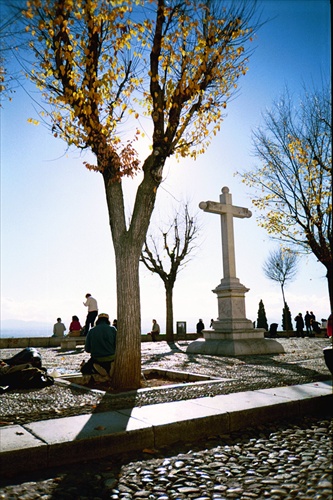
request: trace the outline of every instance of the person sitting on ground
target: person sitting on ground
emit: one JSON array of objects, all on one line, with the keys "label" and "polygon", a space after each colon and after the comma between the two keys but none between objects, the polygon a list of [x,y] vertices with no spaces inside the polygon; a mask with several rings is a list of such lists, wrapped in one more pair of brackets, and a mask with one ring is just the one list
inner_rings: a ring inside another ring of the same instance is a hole
[{"label": "person sitting on ground", "polygon": [[151,332],[148,333],[148,335],[151,335],[153,342],[157,341],[157,336],[158,336],[160,332],[160,328],[158,323],[157,323],[156,319],[153,319],[152,322],[152,328]]},{"label": "person sitting on ground", "polygon": [[64,324],[62,323],[61,318],[57,318],[57,322],[58,323],[54,324],[53,331],[53,337],[64,337],[64,333],[66,330],[66,328]]},{"label": "person sitting on ground", "polygon": [[81,325],[79,321],[79,318],[75,315],[73,316],[72,317],[72,321],[69,327],[69,332],[68,336],[71,337],[77,337],[81,335],[82,326]]},{"label": "person sitting on ground", "polygon": [[85,351],[90,353],[91,357],[87,362],[83,362],[80,369],[82,374],[93,374],[104,372],[99,368],[102,367],[110,375],[111,365],[115,358],[116,346],[116,339],[117,331],[114,327],[110,325],[109,316],[108,314],[103,313],[98,316],[96,323],[96,326],[89,330],[85,342]]}]

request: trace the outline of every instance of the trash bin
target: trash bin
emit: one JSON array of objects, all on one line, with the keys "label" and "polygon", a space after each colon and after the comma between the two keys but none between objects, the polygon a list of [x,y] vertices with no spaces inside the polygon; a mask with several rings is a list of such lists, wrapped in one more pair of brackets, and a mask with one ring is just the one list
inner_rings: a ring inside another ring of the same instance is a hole
[{"label": "trash bin", "polygon": [[269,333],[269,337],[272,338],[277,338],[278,336],[277,337],[277,332],[278,324],[276,323],[272,323],[270,326]]},{"label": "trash bin", "polygon": [[176,324],[177,338],[180,339],[186,339],[186,322],[182,321],[177,321]]}]

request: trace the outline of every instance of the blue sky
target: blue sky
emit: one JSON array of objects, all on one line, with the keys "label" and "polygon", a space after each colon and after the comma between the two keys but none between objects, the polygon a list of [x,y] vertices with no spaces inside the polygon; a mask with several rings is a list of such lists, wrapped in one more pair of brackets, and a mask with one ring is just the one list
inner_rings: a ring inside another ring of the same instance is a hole
[{"label": "blue sky", "polygon": [[[100,310],[116,317],[115,265],[102,178],[99,174],[86,170],[79,152],[66,150],[66,144],[54,138],[46,128],[26,123],[29,117],[38,118],[34,105],[24,89],[17,89],[12,102],[4,102],[1,114],[1,318],[54,323],[59,315],[68,327],[72,315],[77,314],[83,323],[87,312],[82,303],[87,291],[97,298]],[[211,200],[218,201],[222,186],[228,186],[233,197],[233,203],[251,209],[251,191],[234,175],[236,171],[248,170],[256,163],[251,153],[251,131],[261,124],[261,113],[271,106],[287,86],[296,98],[303,85],[319,86],[330,77],[330,4],[328,0],[262,0],[263,18],[269,20],[258,32],[255,42],[256,49],[250,61],[248,74],[241,79],[238,97],[227,107],[227,116],[208,151],[195,162],[188,160],[177,163],[173,158],[166,164],[164,181],[158,195],[155,217],[160,220],[176,205],[176,200],[191,200],[192,212],[199,212],[198,205],[201,201]],[[219,216],[200,212],[198,216],[201,227],[201,243],[193,259],[179,275],[174,290],[174,321],[186,321],[188,331],[193,331],[199,316],[208,327],[210,318],[216,318],[218,313],[216,296],[212,292],[222,278],[222,261]],[[256,320],[259,301],[263,300],[269,322],[281,323],[282,297],[279,286],[263,277],[262,265],[270,250],[277,247],[257,225],[254,212],[252,219],[235,220],[236,269],[238,279],[251,290],[246,294],[247,319]],[[285,288],[286,298],[293,316],[309,309],[320,319],[329,316],[329,304],[325,269],[313,256],[302,258],[296,279]],[[141,269],[142,331],[149,331],[152,317],[157,319],[163,332],[165,325],[165,299],[164,286],[161,279]],[[128,211],[138,182],[127,181],[126,186]]]}]

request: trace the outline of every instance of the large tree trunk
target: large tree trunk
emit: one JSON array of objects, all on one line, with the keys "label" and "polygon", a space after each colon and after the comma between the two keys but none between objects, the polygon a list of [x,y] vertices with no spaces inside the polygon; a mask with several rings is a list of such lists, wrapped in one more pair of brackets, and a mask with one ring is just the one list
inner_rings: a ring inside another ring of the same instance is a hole
[{"label": "large tree trunk", "polygon": [[104,168],[103,175],[112,237],[116,261],[117,297],[117,345],[114,372],[112,382],[114,387],[118,389],[136,389],[140,387],[141,381],[141,316],[139,274],[139,261],[143,244],[145,240],[156,198],[157,189],[161,180],[161,174],[164,162],[160,159],[156,159],[152,155],[146,159],[143,169],[145,177],[138,188],[130,225],[127,228],[121,179],[115,181],[112,175],[112,164],[110,169]]},{"label": "large tree trunk", "polygon": [[114,373],[112,382],[114,387],[125,389],[135,389],[140,387],[141,373],[141,324],[140,301],[139,274],[138,268],[139,264],[137,253],[131,251],[128,244],[124,244],[123,250],[117,250],[116,257],[117,291],[117,317],[118,321],[117,348]]},{"label": "large tree trunk", "polygon": [[165,286],[166,292],[166,341],[172,343],[174,342],[173,319],[173,287],[171,286],[172,287]]}]

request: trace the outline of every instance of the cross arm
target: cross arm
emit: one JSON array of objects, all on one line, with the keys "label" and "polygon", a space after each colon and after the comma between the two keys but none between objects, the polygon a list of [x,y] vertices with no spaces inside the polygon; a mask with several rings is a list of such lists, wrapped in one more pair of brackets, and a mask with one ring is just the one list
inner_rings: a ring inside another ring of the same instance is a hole
[{"label": "cross arm", "polygon": [[212,201],[207,201],[205,202],[200,202],[199,204],[199,208],[206,212],[219,214],[220,215],[225,212],[223,210],[223,206],[221,203]]},{"label": "cross arm", "polygon": [[249,218],[252,216],[252,212],[246,208],[242,207],[235,206],[228,204],[211,201],[204,202],[200,202],[199,208],[206,212],[219,214],[220,215],[224,214],[229,213],[235,217],[240,218]]},{"label": "cross arm", "polygon": [[249,218],[252,216],[252,212],[246,208],[242,207],[234,206],[232,206],[232,214],[234,217],[241,218]]}]

